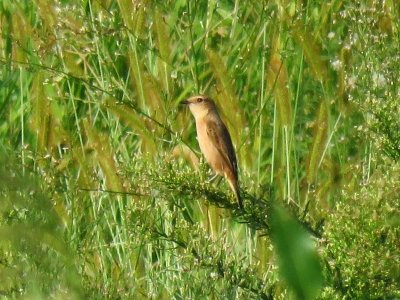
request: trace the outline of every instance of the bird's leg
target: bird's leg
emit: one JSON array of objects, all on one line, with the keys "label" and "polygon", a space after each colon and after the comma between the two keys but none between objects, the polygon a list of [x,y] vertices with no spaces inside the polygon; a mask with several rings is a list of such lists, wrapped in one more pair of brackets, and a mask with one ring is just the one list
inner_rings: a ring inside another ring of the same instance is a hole
[{"label": "bird's leg", "polygon": [[218,174],[214,174],[214,176],[213,176],[206,181],[209,183],[211,183],[217,178]]},{"label": "bird's leg", "polygon": [[208,180],[206,181],[209,183],[211,183],[215,181],[217,186],[221,181],[222,180],[222,176],[219,176],[219,174],[216,174]]}]

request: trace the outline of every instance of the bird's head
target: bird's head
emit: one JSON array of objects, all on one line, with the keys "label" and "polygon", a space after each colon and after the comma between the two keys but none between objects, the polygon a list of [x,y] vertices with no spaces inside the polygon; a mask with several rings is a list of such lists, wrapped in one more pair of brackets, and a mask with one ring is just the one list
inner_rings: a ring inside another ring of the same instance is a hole
[{"label": "bird's head", "polygon": [[193,96],[181,102],[181,104],[185,105],[189,105],[188,106],[191,112],[196,119],[204,116],[211,110],[216,111],[216,107],[214,102],[213,101],[213,100],[206,96],[202,95],[196,95],[198,96]]}]

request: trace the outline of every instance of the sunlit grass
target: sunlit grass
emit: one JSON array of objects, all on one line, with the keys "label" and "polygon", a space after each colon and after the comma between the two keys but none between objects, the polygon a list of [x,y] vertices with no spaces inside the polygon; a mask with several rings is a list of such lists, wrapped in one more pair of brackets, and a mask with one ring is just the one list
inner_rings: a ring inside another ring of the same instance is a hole
[{"label": "sunlit grass", "polygon": [[[220,1],[133,2],[129,0],[79,1],[4,1],[0,5],[0,135],[1,141],[0,206],[0,294],[10,298],[157,298],[285,299],[289,297],[311,298],[317,295],[326,299],[349,297],[400,297],[400,290],[395,284],[396,269],[386,273],[381,266],[399,256],[399,228],[395,169],[399,159],[399,27],[397,2],[332,1],[319,3],[249,1],[245,3]],[[239,211],[225,181],[210,183],[211,174],[201,158],[191,116],[178,105],[187,96],[203,92],[215,100],[228,127],[236,147],[245,211]],[[383,239],[369,239],[367,255],[347,242],[355,232],[358,243],[363,244],[369,233],[364,224],[370,224],[377,233],[384,226]],[[371,271],[364,276],[356,276],[350,255],[361,269],[371,259]],[[375,194],[389,200],[383,210],[376,202]],[[357,202],[363,202],[362,221],[345,215],[360,215]],[[295,274],[311,274],[310,286]],[[313,268],[301,265],[303,258],[311,264]],[[390,254],[387,258],[380,257],[386,248]],[[388,212],[392,217],[390,222],[383,221]],[[383,180],[373,179],[377,171]]]}]

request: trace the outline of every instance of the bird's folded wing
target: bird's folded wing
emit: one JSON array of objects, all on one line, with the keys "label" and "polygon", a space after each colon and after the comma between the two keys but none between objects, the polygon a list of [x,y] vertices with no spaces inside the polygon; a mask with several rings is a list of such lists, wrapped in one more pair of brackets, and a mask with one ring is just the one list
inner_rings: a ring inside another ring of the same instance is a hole
[{"label": "bird's folded wing", "polygon": [[207,134],[210,139],[212,143],[224,159],[235,175],[237,177],[237,162],[232,142],[228,131],[224,124],[220,122],[216,122],[212,120],[210,120],[207,125]]}]

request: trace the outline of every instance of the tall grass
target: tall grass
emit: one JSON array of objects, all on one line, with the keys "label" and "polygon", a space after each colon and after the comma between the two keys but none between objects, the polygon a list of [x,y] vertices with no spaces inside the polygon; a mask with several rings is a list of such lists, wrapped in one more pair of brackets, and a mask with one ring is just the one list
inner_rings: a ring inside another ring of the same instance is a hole
[{"label": "tall grass", "polygon": [[[0,129],[1,145],[0,200],[0,294],[10,298],[144,298],[300,299],[358,297],[400,297],[395,266],[386,273],[376,261],[388,261],[399,256],[398,190],[395,173],[398,168],[399,58],[399,4],[395,1],[329,1],[324,3],[287,1],[173,1],[161,2],[117,0],[53,1],[49,0],[15,1],[3,0],[0,4]],[[210,95],[216,102],[231,134],[237,152],[245,211],[239,211],[225,181],[209,183],[211,175],[199,152],[192,116],[178,105],[187,96],[198,93]],[[347,242],[355,232],[358,243],[367,242],[369,256],[360,253]],[[365,276],[355,275],[352,255],[357,266],[367,267],[366,261],[371,260],[372,271]],[[349,224],[346,215],[360,215],[357,201],[363,201],[364,214]],[[374,197],[391,188],[393,195],[384,194],[385,208],[379,206]],[[375,173],[390,177],[386,185],[374,177]],[[369,204],[383,215],[369,213]],[[372,224],[373,231],[365,230],[366,224]],[[388,257],[379,258],[386,248]],[[392,216],[389,222],[384,221],[386,214]]]}]

